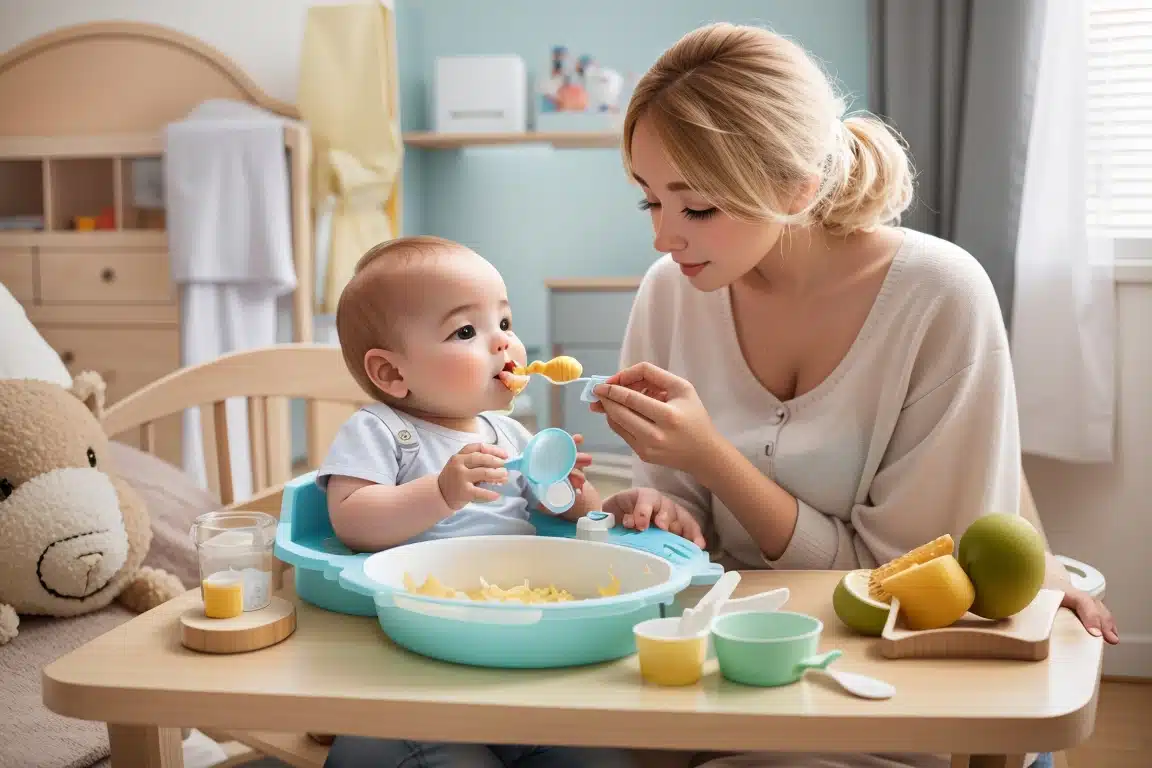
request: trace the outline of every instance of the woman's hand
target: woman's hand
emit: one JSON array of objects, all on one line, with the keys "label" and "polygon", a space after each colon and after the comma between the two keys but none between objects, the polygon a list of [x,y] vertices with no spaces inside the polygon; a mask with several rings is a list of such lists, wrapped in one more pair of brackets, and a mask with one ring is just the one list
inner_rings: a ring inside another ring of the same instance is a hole
[{"label": "woman's hand", "polygon": [[1119,640],[1115,621],[1109,609],[1098,599],[1079,589],[1068,587],[1061,605],[1074,611],[1090,634],[1103,637],[1105,641],[1111,644],[1118,644]]},{"label": "woman's hand", "polygon": [[672,499],[651,488],[632,488],[617,493],[605,500],[602,510],[613,514],[625,527],[641,531],[646,530],[650,524],[693,542],[702,549],[706,548],[700,525],[687,509]]},{"label": "woman's hand", "polygon": [[702,457],[708,454],[708,446],[719,440],[715,428],[705,408],[691,383],[650,363],[642,362],[619,372],[593,390],[601,401],[591,404],[591,410],[605,414],[610,428],[628,444],[641,460],[694,474]]}]

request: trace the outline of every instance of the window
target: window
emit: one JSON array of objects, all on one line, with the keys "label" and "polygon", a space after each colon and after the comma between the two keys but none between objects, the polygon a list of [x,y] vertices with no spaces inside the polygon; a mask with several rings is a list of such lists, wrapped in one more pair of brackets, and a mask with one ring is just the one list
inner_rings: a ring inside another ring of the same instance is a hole
[{"label": "window", "polygon": [[[1152,240],[1152,0],[1087,0],[1088,16],[1088,177],[1088,218],[1091,229],[1105,231],[1118,240]],[[1059,12],[1055,3],[1049,12]]]}]

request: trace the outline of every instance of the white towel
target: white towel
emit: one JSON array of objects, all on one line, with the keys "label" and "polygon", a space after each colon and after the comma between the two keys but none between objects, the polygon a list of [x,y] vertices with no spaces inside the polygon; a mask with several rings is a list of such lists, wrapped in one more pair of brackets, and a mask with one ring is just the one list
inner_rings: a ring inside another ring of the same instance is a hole
[{"label": "white towel", "polygon": [[[165,133],[164,182],[172,279],[179,285],[181,309],[181,363],[184,367],[206,362],[230,352],[267,346],[277,343],[277,299],[296,289],[296,279],[292,248],[289,185],[283,129],[287,120],[252,105],[226,100],[210,100],[197,107],[185,120],[167,125]],[[252,493],[246,402],[234,398],[227,403],[228,438],[231,449],[234,499],[241,500]],[[205,476],[199,409],[190,409],[184,416],[183,456],[185,469],[204,486]]]},{"label": "white towel", "polygon": [[274,296],[291,292],[297,286],[292,256],[289,184],[283,132],[286,119],[247,104],[214,99],[199,106],[186,119],[166,126],[164,168],[168,234],[172,274],[176,283],[255,283],[265,285]]}]

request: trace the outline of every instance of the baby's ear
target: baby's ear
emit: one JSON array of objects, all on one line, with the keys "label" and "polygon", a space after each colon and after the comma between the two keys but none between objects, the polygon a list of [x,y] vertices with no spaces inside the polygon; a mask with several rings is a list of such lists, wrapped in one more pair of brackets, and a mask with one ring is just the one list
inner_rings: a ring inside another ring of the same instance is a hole
[{"label": "baby's ear", "polygon": [[105,399],[105,382],[99,374],[93,371],[84,371],[74,377],[70,392],[89,408],[98,420],[102,418]]},{"label": "baby's ear", "polygon": [[402,372],[403,364],[402,356],[397,353],[382,349],[371,349],[365,355],[364,364],[366,374],[375,386],[386,395],[398,399],[406,397],[409,391]]}]

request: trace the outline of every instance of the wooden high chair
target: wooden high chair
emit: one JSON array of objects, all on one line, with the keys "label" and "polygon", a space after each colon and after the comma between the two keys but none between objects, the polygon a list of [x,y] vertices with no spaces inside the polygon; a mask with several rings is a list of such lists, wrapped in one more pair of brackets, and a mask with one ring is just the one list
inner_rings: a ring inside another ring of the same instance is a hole
[{"label": "wooden high chair", "polygon": [[[155,451],[155,422],[199,407],[207,484],[225,508],[240,506],[279,517],[281,488],[292,476],[291,440],[288,399],[302,399],[312,408],[317,417],[309,422],[317,431],[307,435],[309,469],[316,465],[341,423],[369,398],[348,373],[339,347],[315,344],[288,344],[229,354],[203,364],[177,370],[111,405],[101,417],[105,432],[112,438],[128,436],[150,454]],[[322,768],[328,749],[302,734],[258,734],[209,731],[207,735],[220,742],[237,741],[259,753],[230,759],[227,764],[237,766],[263,755],[274,756],[297,768]],[[235,448],[229,444],[225,401],[240,397],[247,401],[252,498],[235,499],[231,457]],[[285,565],[276,579],[281,586]]]}]

